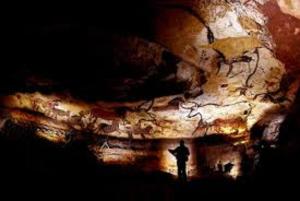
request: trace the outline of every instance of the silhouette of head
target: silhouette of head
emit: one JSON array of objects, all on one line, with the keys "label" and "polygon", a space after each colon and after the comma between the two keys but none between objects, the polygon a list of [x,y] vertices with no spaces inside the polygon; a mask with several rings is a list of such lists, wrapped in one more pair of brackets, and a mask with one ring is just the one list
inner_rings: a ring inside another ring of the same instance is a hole
[{"label": "silhouette of head", "polygon": [[180,140],[180,146],[184,146],[184,141],[182,140]]}]

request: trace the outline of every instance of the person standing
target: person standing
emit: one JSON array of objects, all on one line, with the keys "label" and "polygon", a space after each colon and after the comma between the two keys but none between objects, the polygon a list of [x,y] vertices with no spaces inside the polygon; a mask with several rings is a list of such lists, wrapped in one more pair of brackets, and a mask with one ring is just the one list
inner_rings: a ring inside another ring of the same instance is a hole
[{"label": "person standing", "polygon": [[187,181],[186,166],[187,161],[190,154],[189,150],[185,145],[184,141],[182,139],[180,142],[180,145],[173,150],[169,149],[169,152],[176,157],[177,162],[178,178],[182,181]]}]

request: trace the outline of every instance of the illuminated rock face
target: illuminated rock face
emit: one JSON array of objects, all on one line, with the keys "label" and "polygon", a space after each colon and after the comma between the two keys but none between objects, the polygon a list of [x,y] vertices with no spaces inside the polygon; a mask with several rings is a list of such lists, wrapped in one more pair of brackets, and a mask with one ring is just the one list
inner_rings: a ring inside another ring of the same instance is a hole
[{"label": "illuminated rock face", "polygon": [[[134,85],[146,83],[152,72],[159,73],[164,69],[166,61],[164,56],[167,52],[177,59],[173,64],[173,71],[160,78],[167,81],[171,79],[175,83],[184,83],[185,88],[181,93],[133,102],[101,102],[87,103],[68,96],[46,95],[39,93],[17,93],[2,97],[1,102],[3,109],[3,122],[9,119],[25,127],[30,123],[37,127],[36,134],[54,142],[67,142],[70,137],[81,138],[88,132],[93,134],[95,138],[106,136],[113,137],[114,140],[98,142],[97,140],[89,146],[102,162],[132,165],[136,164],[147,170],[160,170],[172,173],[176,173],[175,160],[165,151],[176,143],[178,139],[193,139],[205,137],[211,135],[219,135],[227,139],[231,146],[250,143],[250,129],[257,124],[267,125],[262,138],[271,143],[276,142],[279,132],[278,128],[282,122],[289,107],[294,99],[294,95],[297,89],[297,84],[290,81],[284,65],[276,56],[274,43],[271,35],[267,28],[267,19],[259,9],[257,1],[199,1],[193,0],[187,1],[173,0],[153,3],[158,12],[153,18],[153,40],[149,41],[135,36],[116,39],[121,48],[116,48],[116,60],[119,64],[126,63],[137,67],[144,66],[145,76],[133,81]],[[229,162],[234,162],[236,166],[233,175],[238,176],[240,157],[235,151],[234,158],[228,159],[230,154],[220,155],[220,159]],[[197,158],[193,153],[189,165],[190,176],[202,175],[197,170]],[[216,158],[207,157],[207,163],[213,165],[217,162],[216,155],[209,147],[206,152]],[[137,150],[125,145],[129,139],[138,145],[146,145]],[[201,151],[196,143],[189,141],[189,148],[197,153]],[[43,117],[24,113],[24,109],[40,113]],[[155,148],[146,146],[149,141],[158,144]],[[170,140],[174,143],[159,143],[163,140]]]},{"label": "illuminated rock face", "polygon": [[291,0],[277,0],[280,7],[283,13],[285,13],[293,16],[299,19],[300,19],[300,3],[299,1]]}]

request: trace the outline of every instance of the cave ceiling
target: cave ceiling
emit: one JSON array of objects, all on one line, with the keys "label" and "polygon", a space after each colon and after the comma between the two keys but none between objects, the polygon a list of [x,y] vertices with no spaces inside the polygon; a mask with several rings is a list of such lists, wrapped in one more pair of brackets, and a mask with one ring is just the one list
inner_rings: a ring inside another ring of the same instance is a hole
[{"label": "cave ceiling", "polygon": [[[209,1],[193,0],[186,1],[174,0],[161,1],[155,0],[149,4],[146,10],[130,8],[127,4],[128,12],[133,12],[132,17],[122,17],[126,12],[120,9],[116,20],[112,19],[113,27],[102,15],[92,14],[88,27],[63,17],[66,22],[56,23],[56,21],[41,23],[37,26],[29,23],[24,26],[24,34],[25,40],[20,59],[23,64],[13,68],[2,81],[0,102],[1,108],[1,125],[4,130],[9,122],[30,130],[38,136],[55,143],[67,143],[72,139],[93,138],[89,142],[90,149],[101,161],[135,163],[136,159],[151,155],[156,156],[161,169],[167,172],[173,172],[166,167],[171,163],[162,148],[158,148],[161,157],[157,157],[157,152],[145,151],[151,141],[186,139],[188,141],[212,135],[219,135],[234,145],[247,144],[251,143],[251,129],[257,125],[265,127],[261,138],[271,143],[277,143],[280,125],[284,120],[294,102],[299,83],[300,49],[300,1],[270,0],[213,0]],[[139,146],[139,141],[145,142],[144,148],[133,149],[124,144],[122,140],[134,141],[133,146]],[[114,145],[112,149],[106,141],[96,140],[111,137]],[[232,161],[239,160],[237,156]]]}]

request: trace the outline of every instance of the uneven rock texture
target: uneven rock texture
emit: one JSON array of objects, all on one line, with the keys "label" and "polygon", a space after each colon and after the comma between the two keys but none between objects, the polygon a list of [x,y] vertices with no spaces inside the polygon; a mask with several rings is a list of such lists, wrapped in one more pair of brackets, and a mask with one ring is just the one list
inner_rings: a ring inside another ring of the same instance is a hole
[{"label": "uneven rock texture", "polygon": [[[298,3],[291,1],[266,2],[262,1],[233,1],[222,0],[200,1],[192,0],[188,1],[170,0],[167,1],[154,1],[153,6],[154,12],[152,24],[153,33],[151,37],[145,38],[133,34],[123,36],[116,34],[112,39],[113,69],[130,69],[135,74],[120,78],[110,86],[106,86],[119,94],[119,98],[137,97],[138,101],[132,100],[109,102],[101,100],[92,102],[87,102],[67,93],[17,92],[1,96],[2,118],[2,127],[8,120],[25,127],[33,127],[38,135],[54,142],[68,142],[70,138],[78,139],[92,136],[91,149],[104,163],[114,163],[133,164],[150,158],[147,163],[139,162],[144,169],[168,171],[166,172],[175,173],[174,161],[165,150],[174,145],[174,139],[192,139],[206,137],[210,135],[219,135],[231,144],[228,146],[251,145],[250,132],[254,125],[266,126],[261,138],[271,143],[276,143],[279,133],[279,127],[293,102],[299,84],[295,73],[299,67],[300,49]],[[126,143],[131,143],[131,140],[137,140],[136,144],[141,145],[147,140],[159,142],[154,140],[171,140],[173,143],[158,143],[157,147],[134,150],[131,146],[124,148]],[[148,96],[143,87],[152,85],[161,86],[162,92],[155,97]],[[239,172],[240,157],[238,153],[234,159],[228,159],[227,152],[223,158],[233,161],[236,166],[233,175],[237,176]],[[199,175],[196,158],[193,154],[190,164],[191,175]],[[206,159],[209,166],[214,166],[217,161],[218,154],[211,154],[215,157]],[[113,137],[115,146],[111,146],[107,141],[98,139]],[[197,143],[189,142],[190,148],[198,152]],[[277,14],[279,10],[278,4],[284,13]],[[212,153],[209,147],[207,153]],[[153,167],[148,165],[150,160]]]}]

